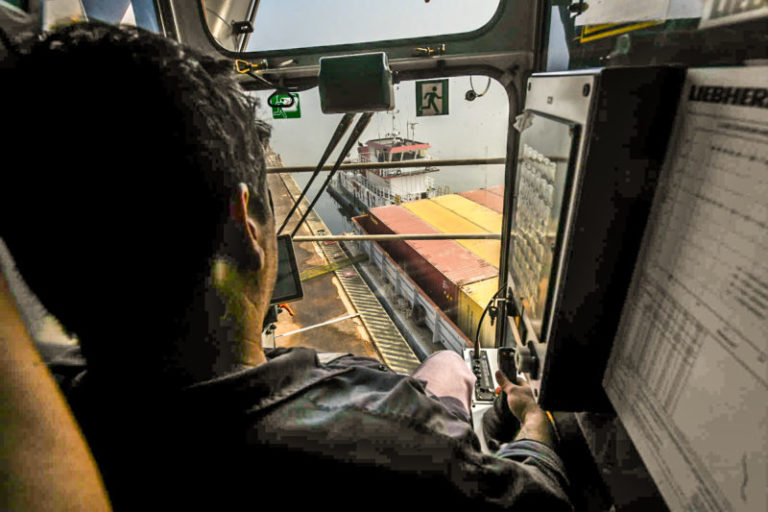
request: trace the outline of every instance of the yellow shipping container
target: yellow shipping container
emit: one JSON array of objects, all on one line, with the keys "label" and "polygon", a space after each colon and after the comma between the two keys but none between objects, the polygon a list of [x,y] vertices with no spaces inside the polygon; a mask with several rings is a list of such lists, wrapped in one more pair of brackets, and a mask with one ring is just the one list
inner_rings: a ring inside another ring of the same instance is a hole
[{"label": "yellow shipping container", "polygon": [[488,208],[462,196],[454,194],[450,194],[436,197],[432,199],[435,203],[439,204],[470,221],[476,224],[487,231],[493,233],[501,233],[502,227],[502,215]]},{"label": "yellow shipping container", "polygon": [[[402,206],[439,231],[445,233],[487,233],[492,231],[487,230],[445,207],[438,204],[431,199],[425,199],[412,202],[404,203]],[[498,268],[500,259],[500,240],[457,240],[458,243],[485,261]]]},{"label": "yellow shipping container", "polygon": [[[494,277],[460,287],[458,306],[458,326],[474,343],[478,323],[483,312],[491,299],[498,289],[498,278]],[[480,332],[479,340],[482,347],[491,348],[495,346],[495,336],[496,324],[491,325],[489,314],[485,314]]]}]

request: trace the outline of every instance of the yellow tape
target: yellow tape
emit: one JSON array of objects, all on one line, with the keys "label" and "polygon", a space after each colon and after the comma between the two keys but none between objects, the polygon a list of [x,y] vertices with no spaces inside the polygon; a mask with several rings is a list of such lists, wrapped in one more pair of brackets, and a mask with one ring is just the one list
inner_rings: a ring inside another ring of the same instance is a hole
[{"label": "yellow tape", "polygon": [[[638,23],[628,25],[614,24],[609,24],[590,26],[583,26],[580,38],[580,42],[583,43],[591,41],[637,30],[664,23],[663,21],[650,21],[646,22]],[[611,30],[605,30],[611,27],[617,27]]]},{"label": "yellow tape", "polygon": [[615,24],[598,24],[600,25],[583,26],[583,34],[591,34],[608,28],[618,26]]}]

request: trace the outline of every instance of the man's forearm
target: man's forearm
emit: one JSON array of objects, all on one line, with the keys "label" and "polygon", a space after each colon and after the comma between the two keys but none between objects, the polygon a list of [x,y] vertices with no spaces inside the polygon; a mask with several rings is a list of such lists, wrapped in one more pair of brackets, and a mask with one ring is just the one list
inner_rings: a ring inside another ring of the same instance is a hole
[{"label": "man's forearm", "polygon": [[545,412],[540,409],[526,413],[521,424],[521,428],[514,440],[528,439],[540,442],[554,449],[554,435],[553,428]]}]

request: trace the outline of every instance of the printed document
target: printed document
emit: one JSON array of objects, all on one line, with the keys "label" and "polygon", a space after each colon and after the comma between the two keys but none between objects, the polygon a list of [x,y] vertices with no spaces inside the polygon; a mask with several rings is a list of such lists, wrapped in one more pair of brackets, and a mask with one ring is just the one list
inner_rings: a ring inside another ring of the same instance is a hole
[{"label": "printed document", "polygon": [[679,106],[677,120],[634,275],[603,384],[617,412],[672,511],[768,511],[766,494],[768,438],[768,67],[690,69]]}]

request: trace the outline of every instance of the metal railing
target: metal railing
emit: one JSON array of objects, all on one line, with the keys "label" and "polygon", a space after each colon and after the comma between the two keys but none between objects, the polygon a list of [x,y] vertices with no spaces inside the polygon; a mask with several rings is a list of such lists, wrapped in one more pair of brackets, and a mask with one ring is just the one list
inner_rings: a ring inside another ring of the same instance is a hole
[{"label": "metal railing", "polygon": [[[449,159],[437,160],[413,160],[394,162],[371,162],[351,163],[341,164],[338,170],[372,169],[411,168],[419,168],[456,166],[479,165],[484,165],[505,164],[506,158],[500,158]],[[289,166],[285,167],[267,167],[267,173],[283,173],[314,172],[318,168],[315,166]],[[333,165],[324,165],[321,170],[332,170]]]},{"label": "metal railing", "polygon": [[293,241],[300,242],[343,241],[384,241],[407,240],[449,240],[470,239],[493,240],[501,240],[501,234],[487,233],[440,233],[438,234],[400,234],[356,235],[332,235],[310,236],[294,236]]}]

